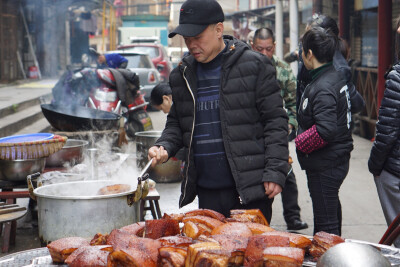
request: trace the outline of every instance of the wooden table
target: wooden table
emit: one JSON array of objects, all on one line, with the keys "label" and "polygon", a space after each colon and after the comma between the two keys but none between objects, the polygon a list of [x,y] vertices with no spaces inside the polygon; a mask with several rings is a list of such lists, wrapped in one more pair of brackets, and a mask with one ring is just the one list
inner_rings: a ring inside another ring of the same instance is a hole
[{"label": "wooden table", "polygon": [[3,229],[3,223],[4,225],[3,241],[2,252],[4,253],[8,252],[10,244],[15,244],[16,230],[16,220],[21,218],[26,215],[27,209],[16,204],[7,204],[4,202],[0,202],[0,234]]},{"label": "wooden table", "polygon": [[[3,253],[8,252],[10,244],[15,244],[16,231],[17,225],[16,220],[21,218],[26,215],[27,211],[25,207],[19,207],[16,203],[16,198],[29,198],[29,191],[25,188],[27,188],[27,181],[16,182],[3,180],[0,180],[0,199],[4,202],[0,202],[0,210],[11,209],[11,213],[0,214],[0,234],[4,230],[2,240],[3,240],[2,251]],[[14,191],[14,189],[26,189],[22,191]]]},{"label": "wooden table", "polygon": [[[145,199],[142,199],[140,205],[140,221],[144,221],[145,213],[146,210],[150,210],[152,215],[153,219],[161,219],[161,213],[158,201],[160,198],[160,196],[158,192],[155,188],[151,188],[148,194]],[[146,203],[150,204],[147,207]]]}]

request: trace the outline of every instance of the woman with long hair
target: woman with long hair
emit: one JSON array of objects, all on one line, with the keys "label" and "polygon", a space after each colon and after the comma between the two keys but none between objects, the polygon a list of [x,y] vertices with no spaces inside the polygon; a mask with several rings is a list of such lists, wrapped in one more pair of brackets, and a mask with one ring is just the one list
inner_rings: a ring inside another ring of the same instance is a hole
[{"label": "woman with long hair", "polygon": [[304,34],[302,41],[304,66],[310,71],[311,80],[302,94],[298,111],[298,134],[295,140],[298,159],[301,166],[306,172],[309,191],[312,200],[314,217],[314,234],[320,231],[341,235],[342,216],[339,195],[339,189],[349,170],[350,153],[353,148],[353,142],[350,127],[351,112],[350,107],[349,92],[346,79],[333,65],[333,58],[338,46],[338,38],[336,34],[320,27],[313,27]]},{"label": "woman with long hair", "polygon": [[[386,87],[379,111],[378,120],[376,124],[376,135],[370,155],[368,163],[369,171],[373,174],[378,194],[386,221],[388,225],[400,214],[400,64],[399,60],[400,52],[399,46],[400,30],[400,16],[397,21],[396,42],[396,50],[397,62],[386,75]],[[400,237],[394,241],[394,246],[400,248]]]}]

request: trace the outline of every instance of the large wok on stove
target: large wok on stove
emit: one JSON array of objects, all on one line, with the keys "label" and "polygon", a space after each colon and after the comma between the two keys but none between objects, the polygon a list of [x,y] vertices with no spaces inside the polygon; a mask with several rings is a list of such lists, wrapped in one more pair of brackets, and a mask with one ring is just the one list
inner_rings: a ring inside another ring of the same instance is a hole
[{"label": "large wok on stove", "polygon": [[97,131],[106,130],[110,130],[115,129],[116,131],[119,127],[119,121],[121,117],[120,115],[114,113],[85,107],[76,105],[77,106],[63,106],[51,104],[42,104],[41,108],[44,115],[52,127],[60,131],[67,131],[69,132],[82,131],[99,130]]}]

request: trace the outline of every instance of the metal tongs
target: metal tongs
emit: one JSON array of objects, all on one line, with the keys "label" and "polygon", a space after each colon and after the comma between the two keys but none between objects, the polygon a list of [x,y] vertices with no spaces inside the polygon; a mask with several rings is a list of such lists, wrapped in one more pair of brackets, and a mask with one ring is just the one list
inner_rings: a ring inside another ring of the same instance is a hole
[{"label": "metal tongs", "polygon": [[[148,195],[149,191],[149,182],[148,180],[149,176],[148,171],[153,161],[153,157],[144,167],[139,175],[138,179],[137,188],[132,197],[128,202],[128,204],[132,205],[133,203],[145,198]],[[142,183],[143,181],[143,185],[142,187]]]}]

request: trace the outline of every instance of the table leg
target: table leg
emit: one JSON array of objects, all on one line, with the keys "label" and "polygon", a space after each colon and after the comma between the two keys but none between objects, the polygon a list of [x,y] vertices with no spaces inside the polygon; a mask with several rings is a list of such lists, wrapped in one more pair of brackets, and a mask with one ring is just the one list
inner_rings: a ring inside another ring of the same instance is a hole
[{"label": "table leg", "polygon": [[149,201],[151,212],[153,219],[158,219],[160,218],[157,218],[157,214],[156,214],[154,205],[152,200],[149,200]]},{"label": "table leg", "polygon": [[11,222],[10,237],[10,245],[15,245],[16,235],[17,226],[17,222],[18,221],[14,220]]},{"label": "table leg", "polygon": [[160,219],[162,218],[161,214],[161,210],[160,209],[158,200],[154,200],[157,214],[159,220]]},{"label": "table leg", "polygon": [[3,241],[2,252],[4,253],[8,252],[9,248],[10,238],[11,226],[11,222],[6,222],[5,225],[4,230]]},{"label": "table leg", "polygon": [[145,208],[144,210],[145,204],[145,200],[142,199],[140,202],[140,207],[139,211],[140,217],[140,221],[144,221],[145,213]]}]

